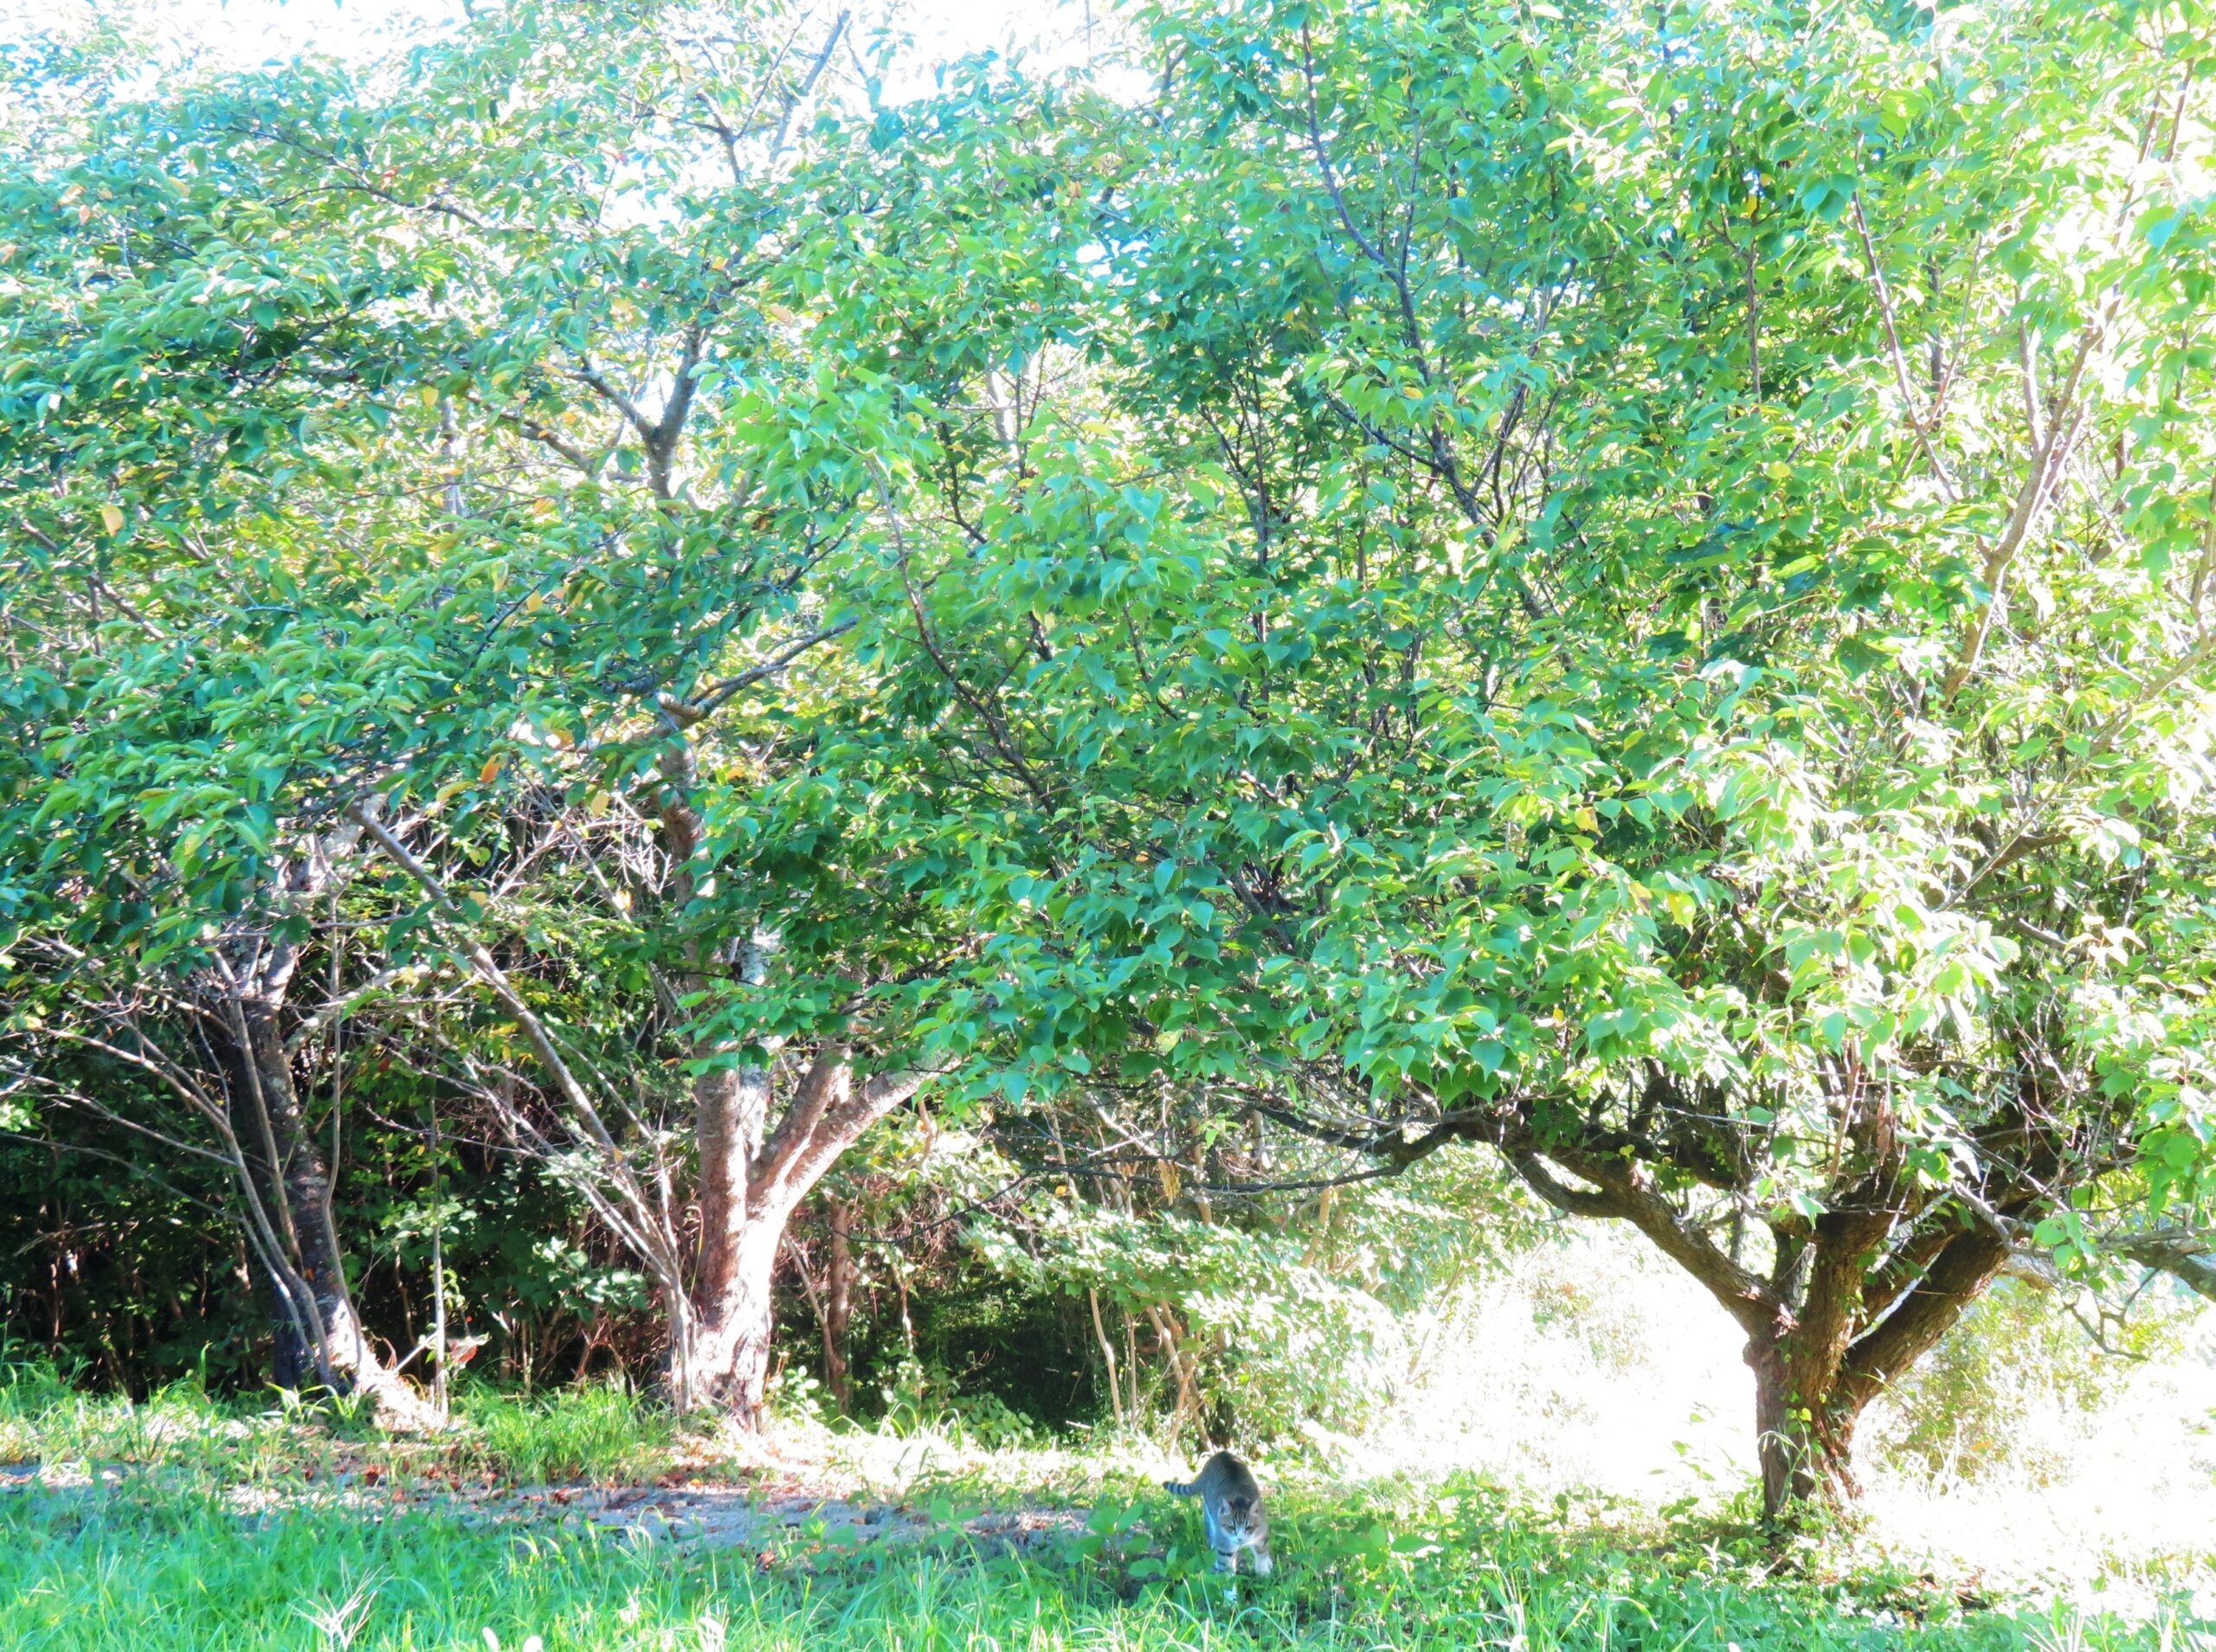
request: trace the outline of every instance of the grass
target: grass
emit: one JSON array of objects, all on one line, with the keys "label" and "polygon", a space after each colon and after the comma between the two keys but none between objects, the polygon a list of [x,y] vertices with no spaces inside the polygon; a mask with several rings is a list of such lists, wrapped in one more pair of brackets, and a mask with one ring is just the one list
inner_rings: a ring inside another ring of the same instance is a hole
[{"label": "grass", "polygon": [[677,1428],[667,1412],[641,1405],[626,1388],[610,1384],[557,1390],[519,1399],[488,1387],[468,1388],[457,1397],[456,1413],[472,1430],[467,1451],[479,1465],[502,1478],[527,1485],[581,1481],[606,1484],[653,1480],[669,1471],[677,1443]]},{"label": "grass", "polygon": [[1432,1502],[1420,1542],[1368,1544],[1369,1524],[1395,1512],[1391,1500],[1296,1501],[1279,1524],[1287,1563],[1267,1585],[1242,1585],[1234,1605],[1212,1578],[1172,1577],[1133,1589],[1120,1566],[1076,1552],[1043,1562],[929,1548],[763,1565],[749,1552],[708,1553],[552,1532],[521,1537],[471,1530],[462,1520],[424,1513],[377,1519],[326,1506],[246,1516],[207,1494],[125,1486],[97,1499],[0,1504],[0,1644],[16,1649],[505,1648],[584,1649],[1095,1648],[1149,1652],[1234,1647],[1607,1649],[1846,1648],[2146,1649],[2183,1645],[2177,1622],[2135,1624],[2069,1613],[1966,1612],[1943,1599],[1921,1627],[1896,1583],[1871,1579],[1820,1584],[1770,1577],[1721,1547],[1685,1545],[1645,1552],[1550,1529],[1473,1487]]},{"label": "grass", "polygon": [[[329,1477],[371,1442],[384,1443],[359,1417],[304,1410],[274,1393],[265,1405],[216,1402],[196,1384],[176,1384],[141,1402],[77,1390],[48,1366],[0,1364],[0,1465],[38,1463],[88,1472],[104,1464],[210,1475],[234,1485],[266,1485],[299,1480],[304,1469]],[[397,1469],[435,1465],[453,1475],[486,1475],[521,1485],[579,1482],[610,1484],[654,1480],[670,1470],[680,1440],[674,1418],[615,1385],[591,1385],[518,1398],[483,1385],[466,1388],[456,1397],[455,1413],[462,1426],[454,1440],[419,1450],[403,1446],[379,1451]]]},{"label": "grass", "polygon": [[[1093,1468],[1086,1530],[1026,1557],[981,1552],[957,1532],[922,1545],[841,1552],[800,1529],[776,1551],[705,1551],[630,1536],[481,1525],[461,1505],[383,1501],[393,1479],[491,1471],[520,1481],[619,1475],[687,1448],[668,1421],[614,1391],[584,1391],[525,1404],[479,1392],[463,1408],[475,1425],[461,1442],[393,1453],[342,1421],[221,1405],[187,1390],[138,1405],[76,1395],[47,1372],[0,1383],[0,1459],[36,1457],[45,1467],[36,1485],[0,1495],[0,1648],[38,1649],[449,1649],[596,1652],[873,1648],[1178,1652],[1246,1648],[1504,1648],[1517,1652],[1939,1648],[2016,1652],[2182,1652],[2216,1646],[2176,1591],[2138,1618],[2026,1602],[1971,1609],[1928,1581],[1840,1569],[1828,1552],[1810,1547],[1781,1570],[1749,1532],[1723,1520],[1671,1527],[1615,1505],[1562,1498],[1539,1507],[1485,1480],[1386,1480],[1349,1489],[1283,1478],[1272,1494],[1279,1574],[1240,1583],[1235,1603],[1196,1563],[1197,1516],[1124,1469]],[[1034,1461],[970,1456],[964,1477],[909,1492],[911,1505],[1035,1501],[1044,1478]],[[333,1481],[374,1456],[388,1468],[377,1493]]]}]

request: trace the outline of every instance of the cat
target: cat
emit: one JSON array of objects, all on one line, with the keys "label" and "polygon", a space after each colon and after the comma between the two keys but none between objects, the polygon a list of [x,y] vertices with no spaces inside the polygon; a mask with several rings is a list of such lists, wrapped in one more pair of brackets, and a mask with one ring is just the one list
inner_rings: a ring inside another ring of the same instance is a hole
[{"label": "cat", "polygon": [[1208,1542],[1216,1555],[1216,1570],[1236,1575],[1240,1550],[1253,1549],[1257,1576],[1271,1576],[1272,1565],[1259,1487],[1246,1464],[1228,1451],[1219,1451],[1208,1460],[1198,1476],[1191,1482],[1164,1482],[1164,1488],[1174,1495],[1201,1498]]}]

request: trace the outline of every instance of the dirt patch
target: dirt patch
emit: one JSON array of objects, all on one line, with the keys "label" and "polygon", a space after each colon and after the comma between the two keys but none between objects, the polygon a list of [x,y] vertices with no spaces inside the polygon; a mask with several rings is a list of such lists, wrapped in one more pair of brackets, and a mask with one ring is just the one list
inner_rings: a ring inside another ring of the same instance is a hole
[{"label": "dirt patch", "polygon": [[[513,1535],[557,1529],[699,1550],[749,1550],[767,1564],[808,1565],[878,1547],[940,1547],[957,1553],[1049,1555],[1096,1535],[1086,1552],[1118,1562],[1159,1549],[1143,1521],[1130,1517],[1131,1493],[1176,1468],[1165,1461],[1113,1461],[1048,1449],[1011,1458],[931,1438],[904,1440],[818,1430],[767,1435],[719,1429],[683,1437],[672,1471],[653,1483],[519,1485],[459,1462],[438,1443],[301,1438],[297,1453],[264,1455],[251,1476],[211,1482],[207,1462],[25,1459],[0,1463],[0,1507],[85,1514],[102,1503],[171,1491],[212,1497],[242,1520],[311,1510],[380,1521],[417,1511],[454,1519],[471,1528]],[[1088,1520],[1103,1503],[1118,1509],[1111,1529],[1093,1533]]]},{"label": "dirt patch", "polygon": [[443,1494],[421,1501],[454,1509],[468,1524],[525,1527],[542,1526],[633,1535],[640,1540],[713,1549],[747,1547],[776,1557],[800,1552],[854,1552],[875,1544],[914,1544],[959,1536],[981,1552],[1027,1552],[1041,1545],[1074,1539],[1085,1531],[1084,1511],[1040,1508],[998,1509],[963,1514],[912,1502],[866,1501],[789,1488],[768,1490],[711,1483],[613,1488],[552,1487]]},{"label": "dirt patch", "polygon": [[[763,1473],[751,1485],[673,1479],[653,1485],[514,1487],[433,1476],[396,1475],[375,1462],[309,1469],[276,1483],[228,1487],[217,1495],[241,1518],[267,1517],[291,1507],[340,1508],[375,1520],[411,1511],[443,1514],[480,1530],[595,1532],[687,1547],[753,1550],[770,1562],[854,1552],[877,1544],[902,1546],[955,1542],[982,1554],[1023,1552],[1075,1540],[1086,1532],[1086,1509],[1046,1507],[961,1508],[944,1498],[877,1499],[810,1483],[789,1473]],[[0,1479],[0,1508],[13,1504],[81,1512],[92,1503],[131,1495],[132,1482],[161,1484],[174,1476],[100,1464],[11,1464]]]}]

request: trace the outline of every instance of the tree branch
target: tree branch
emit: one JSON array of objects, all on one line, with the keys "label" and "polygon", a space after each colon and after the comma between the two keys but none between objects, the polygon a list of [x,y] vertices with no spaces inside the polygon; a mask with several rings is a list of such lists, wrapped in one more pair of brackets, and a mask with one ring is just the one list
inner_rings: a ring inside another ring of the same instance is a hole
[{"label": "tree branch", "polygon": [[1866,265],[1875,289],[1899,393],[1903,396],[1904,413],[1949,504],[1958,501],[1959,493],[1951,476],[1932,443],[1925,419],[1919,414],[1909,370],[1897,331],[1891,294],[1865,215],[1859,189],[1855,190],[1852,198],[1853,214]]},{"label": "tree branch", "polygon": [[1652,1186],[1644,1166],[1630,1160],[1588,1158],[1550,1149],[1549,1154],[1575,1174],[1595,1186],[1620,1208],[1613,1213],[1632,1223],[1661,1250],[1704,1285],[1752,1340],[1767,1341],[1790,1327],[1788,1313],[1773,1296],[1759,1276],[1736,1262]]},{"label": "tree branch", "polygon": [[1934,1346],[1991,1282],[2012,1253],[2009,1242],[1981,1227],[1961,1232],[1947,1244],[1929,1269],[1890,1313],[1850,1345],[1840,1365],[1839,1386],[1851,1407],[1858,1408]]}]

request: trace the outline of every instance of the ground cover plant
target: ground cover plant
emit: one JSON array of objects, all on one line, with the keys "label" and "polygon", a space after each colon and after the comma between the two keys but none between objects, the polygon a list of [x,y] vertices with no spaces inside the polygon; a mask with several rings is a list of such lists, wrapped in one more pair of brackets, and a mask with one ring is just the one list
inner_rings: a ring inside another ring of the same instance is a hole
[{"label": "ground cover plant", "polygon": [[[1367,1646],[1710,1647],[2193,1648],[2216,1628],[2197,1616],[2216,1601],[2189,1499],[2172,1498],[2159,1547],[2064,1555],[2059,1535],[1927,1551],[1848,1530],[1779,1547],[1758,1521],[1746,1469],[1677,1479],[1660,1495],[1634,1463],[1609,1492],[1584,1489],[1585,1462],[1549,1473],[1545,1453],[1580,1434],[1575,1407],[1613,1385],[1668,1383],[1684,1355],[1651,1344],[1676,1334],[1687,1307],[1631,1296],[1581,1312],[1560,1296],[1591,1261],[1524,1266],[1519,1283],[1489,1292],[1484,1335],[1502,1338],[1501,1315],[1536,1301],[1596,1362],[1583,1378],[1557,1348],[1468,1349],[1483,1367],[1408,1406],[1405,1424],[1428,1431],[1418,1454],[1325,1459],[1295,1449],[1261,1458],[1283,1566],[1267,1585],[1243,1578],[1234,1604],[1197,1549],[1198,1520],[1158,1490],[1175,1455],[1139,1437],[988,1444],[944,1416],[861,1430],[786,1418],[765,1446],[602,1385],[544,1394],[529,1406],[464,1388],[457,1437],[410,1439],[278,1398],[225,1399],[185,1384],[144,1401],[88,1395],[35,1363],[13,1366],[0,1390],[0,1632],[23,1646],[473,1646],[487,1644],[599,1647],[865,1645]],[[1491,1453],[1451,1445],[1473,1380],[1509,1437]],[[2040,1463],[1987,1463],[2004,1500],[2038,1501]],[[1994,1515],[1960,1488],[1929,1502],[1942,1533]],[[2153,1416],[2129,1393],[2115,1397],[2118,1425]],[[1536,1382],[1562,1385],[1551,1405],[1511,1392]],[[1455,1457],[1485,1468],[1443,1474]]]}]

